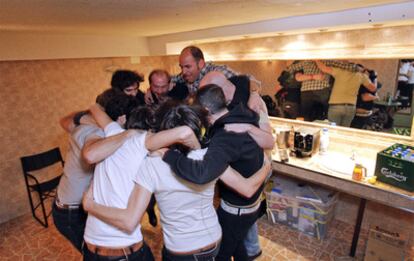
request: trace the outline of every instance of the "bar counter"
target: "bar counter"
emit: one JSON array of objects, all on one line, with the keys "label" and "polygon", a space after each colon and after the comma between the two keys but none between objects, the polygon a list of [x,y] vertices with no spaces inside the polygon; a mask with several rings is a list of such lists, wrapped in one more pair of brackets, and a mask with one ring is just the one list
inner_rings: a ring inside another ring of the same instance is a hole
[{"label": "bar counter", "polygon": [[[315,152],[312,157],[300,158],[290,156],[288,162],[281,162],[278,153],[277,144],[275,148],[272,152],[272,166],[276,173],[293,177],[309,182],[326,186],[338,191],[358,197],[360,199],[352,243],[350,252],[350,256],[354,257],[364,214],[365,208],[367,201],[372,201],[406,211],[410,213],[414,213],[414,193],[377,181],[372,185],[365,179],[358,181],[352,180],[352,174],[343,174],[323,167],[321,163],[324,157]],[[387,134],[364,131],[354,129],[339,127],[332,127],[321,124],[277,118],[272,118],[271,121],[273,129],[280,128],[302,127],[319,128],[328,127],[330,134],[330,140],[327,154],[343,155],[344,158],[348,157],[355,153],[369,163],[368,176],[373,176],[375,167],[376,156],[378,152],[388,147],[397,142],[409,145],[413,144],[412,137],[406,137]]]}]

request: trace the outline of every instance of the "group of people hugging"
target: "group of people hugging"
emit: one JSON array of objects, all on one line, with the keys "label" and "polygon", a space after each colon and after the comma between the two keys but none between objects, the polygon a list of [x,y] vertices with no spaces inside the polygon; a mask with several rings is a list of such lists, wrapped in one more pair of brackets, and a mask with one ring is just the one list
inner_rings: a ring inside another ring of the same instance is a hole
[{"label": "group of people hugging", "polygon": [[345,61],[327,60],[322,61],[318,60],[298,60],[289,65],[278,78],[279,83],[276,87],[276,98],[279,102],[285,117],[292,118],[303,117],[306,121],[323,120],[327,119],[339,126],[361,128],[367,128],[368,123],[373,111],[373,101],[378,98],[376,92],[380,86],[377,82],[377,73],[373,70],[366,68],[362,65]]},{"label": "group of people hugging", "polygon": [[[271,172],[268,150],[273,148],[274,142],[265,104],[255,90],[253,81],[247,75],[239,75],[225,66],[205,62],[202,51],[197,46],[188,46],[182,50],[179,59],[181,74],[171,77],[166,70],[156,69],[148,75],[150,87],[145,94],[138,89],[144,77],[131,70],[117,70],[112,76],[111,87],[97,96],[96,101],[88,110],[71,113],[61,119],[61,126],[70,133],[69,148],[65,161],[64,172],[57,190],[57,196],[52,210],[55,226],[83,255],[84,260],[155,260],[152,252],[141,232],[141,222],[144,212],[148,212],[150,225],[157,226],[158,221],[154,209],[155,201],[158,206],[163,235],[162,260],[252,260],[261,254],[256,221],[263,210],[262,193],[265,181]],[[219,191],[220,203],[216,210],[213,205],[214,193]]]}]

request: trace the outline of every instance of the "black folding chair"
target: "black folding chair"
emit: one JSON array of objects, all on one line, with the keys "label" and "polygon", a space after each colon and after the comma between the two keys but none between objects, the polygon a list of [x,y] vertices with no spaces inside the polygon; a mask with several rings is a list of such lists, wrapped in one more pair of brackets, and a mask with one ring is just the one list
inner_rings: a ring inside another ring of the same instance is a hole
[{"label": "black folding chair", "polygon": [[[56,195],[56,188],[63,173],[64,162],[58,147],[57,147],[48,151],[33,155],[21,157],[21,162],[26,185],[33,217],[45,227],[48,228],[48,223],[47,218],[51,215],[51,210],[46,214],[45,204],[44,201],[48,198],[54,198]],[[41,207],[43,216],[43,221],[36,214],[36,209]],[[35,206],[32,195],[34,193],[38,195],[39,201]],[[58,167],[51,167],[56,164],[61,165]],[[42,177],[46,175],[47,179]]]}]

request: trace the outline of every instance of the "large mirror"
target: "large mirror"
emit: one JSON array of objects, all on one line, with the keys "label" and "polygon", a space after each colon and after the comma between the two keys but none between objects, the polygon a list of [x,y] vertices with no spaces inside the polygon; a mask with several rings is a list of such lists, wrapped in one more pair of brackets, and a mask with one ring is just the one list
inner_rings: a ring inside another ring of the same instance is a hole
[{"label": "large mirror", "polygon": [[[304,65],[317,67],[313,60],[294,60],[242,61],[220,62],[225,64],[237,71],[252,75],[262,82],[263,89],[262,94],[270,96],[276,104],[276,110],[271,112],[274,116],[288,118],[304,118],[309,121],[324,122],[328,119],[329,102],[323,106],[321,102],[322,98],[328,100],[332,98],[337,99],[336,103],[345,104],[350,104],[349,95],[355,93],[356,117],[349,126],[356,128],[399,135],[410,136],[413,119],[413,112],[412,95],[413,85],[409,80],[412,76],[409,72],[414,69],[413,59],[350,59],[333,61],[322,60],[328,67],[348,69],[347,64],[358,64],[363,66],[368,77],[379,87],[376,92],[370,92],[364,86],[355,91],[345,90],[347,82],[340,75],[337,81],[342,81],[342,92],[334,92],[332,87],[335,86],[335,77],[331,74],[324,74],[325,85],[329,85],[329,93],[313,91],[315,83],[320,85],[320,71],[309,76],[309,71],[303,69]],[[406,84],[402,83],[401,73],[406,72]],[[303,106],[303,102],[309,102],[309,100],[314,101],[311,107]],[[347,106],[331,106],[331,109],[335,107],[340,110],[347,109]],[[308,114],[300,112],[302,106]],[[345,93],[348,98],[342,96],[341,93]],[[305,81],[309,81],[305,87]],[[342,125],[339,121],[336,125]]]}]

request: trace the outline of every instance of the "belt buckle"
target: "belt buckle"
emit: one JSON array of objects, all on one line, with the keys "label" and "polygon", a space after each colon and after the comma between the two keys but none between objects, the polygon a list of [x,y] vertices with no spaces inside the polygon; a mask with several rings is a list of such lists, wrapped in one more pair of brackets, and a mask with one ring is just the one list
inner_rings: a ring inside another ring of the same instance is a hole
[{"label": "belt buckle", "polygon": [[257,201],[248,207],[245,208],[237,206],[233,206],[226,202],[227,201],[222,200],[221,204],[223,209],[227,212],[234,215],[241,216],[241,215],[254,213],[260,206],[260,197]]}]

